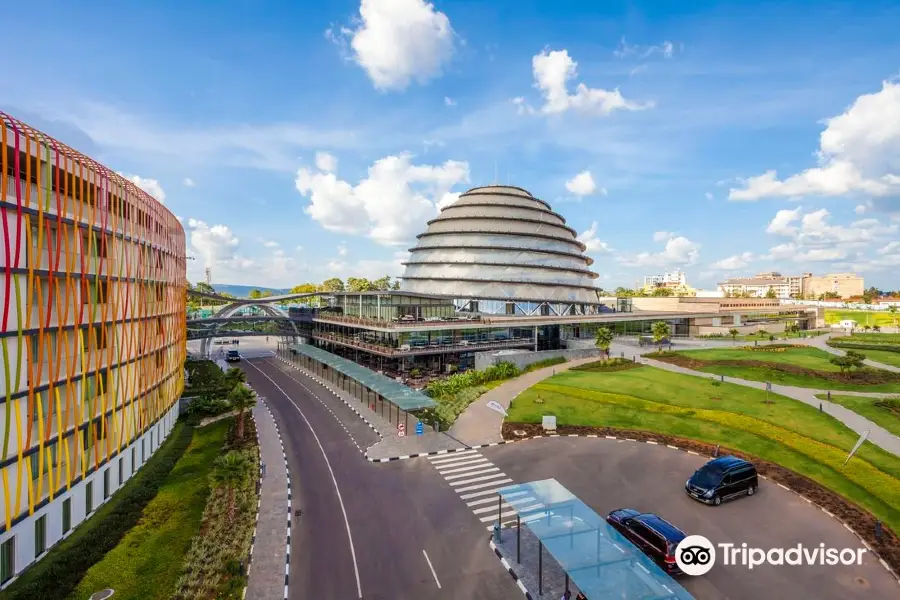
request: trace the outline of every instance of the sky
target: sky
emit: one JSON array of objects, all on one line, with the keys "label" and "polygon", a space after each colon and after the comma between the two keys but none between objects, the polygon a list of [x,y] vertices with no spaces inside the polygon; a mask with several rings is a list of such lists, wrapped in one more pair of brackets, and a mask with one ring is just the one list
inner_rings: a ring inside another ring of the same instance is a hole
[{"label": "sky", "polygon": [[187,231],[190,281],[198,281],[208,266],[213,282],[282,287],[333,277],[400,275],[404,258],[429,219],[467,188],[495,183],[516,185],[551,203],[581,235],[603,288],[630,287],[645,275],[681,268],[695,287],[712,289],[724,278],[774,270],[788,274],[857,271],[878,288],[900,289],[900,35],[900,7],[896,3],[760,2],[570,2],[374,0],[295,1],[261,0],[119,2],[113,11],[106,2],[45,0],[38,6],[4,15],[4,41],[16,60],[5,62],[0,108],[131,178],[181,219]]}]

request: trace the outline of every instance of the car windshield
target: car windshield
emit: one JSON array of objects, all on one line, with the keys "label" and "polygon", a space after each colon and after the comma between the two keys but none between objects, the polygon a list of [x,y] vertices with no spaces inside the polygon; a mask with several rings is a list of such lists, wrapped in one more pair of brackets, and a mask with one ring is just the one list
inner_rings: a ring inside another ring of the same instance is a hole
[{"label": "car windshield", "polygon": [[721,482],[722,476],[722,472],[704,467],[696,472],[692,478],[692,483],[699,487],[708,489],[716,487]]}]

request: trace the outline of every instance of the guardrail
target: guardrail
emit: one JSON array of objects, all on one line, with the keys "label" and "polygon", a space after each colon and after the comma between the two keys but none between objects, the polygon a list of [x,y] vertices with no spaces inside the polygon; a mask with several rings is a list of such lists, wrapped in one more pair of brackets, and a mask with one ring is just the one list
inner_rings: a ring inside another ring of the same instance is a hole
[{"label": "guardrail", "polygon": [[421,346],[412,346],[408,349],[403,349],[365,342],[341,336],[318,332],[313,332],[312,338],[333,342],[345,346],[365,350],[388,357],[397,356],[409,356],[442,353],[450,351],[466,352],[521,347],[534,347],[534,338],[519,338],[499,341],[477,342],[472,342],[465,344],[448,344]]}]

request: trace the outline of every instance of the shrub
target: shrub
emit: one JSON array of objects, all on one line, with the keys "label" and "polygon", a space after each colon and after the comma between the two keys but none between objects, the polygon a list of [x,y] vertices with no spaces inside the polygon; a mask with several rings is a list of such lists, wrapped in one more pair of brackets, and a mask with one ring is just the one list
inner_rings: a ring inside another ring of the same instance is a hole
[{"label": "shrub", "polygon": [[557,357],[547,358],[527,365],[522,371],[523,374],[536,370],[565,363],[568,360],[562,356]]},{"label": "shrub", "polygon": [[4,600],[63,600],[71,594],[87,571],[117,545],[126,532],[138,522],[147,503],[153,498],[168,475],[190,444],[194,429],[179,421],[168,440],[105,506],[101,507],[96,515],[79,526],[70,537],[55,548],[42,560],[30,568],[3,593]]},{"label": "shrub", "polygon": [[619,371],[642,366],[642,364],[620,357],[610,359],[595,361],[571,368],[572,371],[586,372],[611,371]]},{"label": "shrub", "polygon": [[852,342],[848,342],[829,340],[828,345],[836,348],[858,350],[869,350],[884,351],[900,353],[900,345],[882,344],[871,344]]}]

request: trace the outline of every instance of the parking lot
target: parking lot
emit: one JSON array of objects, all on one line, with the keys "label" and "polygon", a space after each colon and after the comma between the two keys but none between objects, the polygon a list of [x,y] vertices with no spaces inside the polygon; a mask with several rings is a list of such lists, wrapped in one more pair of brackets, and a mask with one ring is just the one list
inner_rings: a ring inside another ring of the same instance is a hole
[{"label": "parking lot", "polygon": [[[766,481],[761,481],[758,493],[752,497],[742,497],[717,507],[706,506],[687,497],[684,491],[685,480],[707,459],[668,447],[621,440],[558,437],[526,441],[482,450],[487,457],[518,483],[554,477],[602,516],[617,508],[629,508],[657,514],[689,534],[701,534],[716,544],[729,543],[764,549],[795,547],[798,543],[808,548],[862,548],[861,541],[840,523],[794,494]],[[750,570],[746,567],[717,565],[705,576],[680,578],[681,584],[700,600],[712,599],[807,598],[842,600],[857,598],[897,598],[900,591],[897,582],[872,554],[865,554],[862,565],[760,566]]]}]

